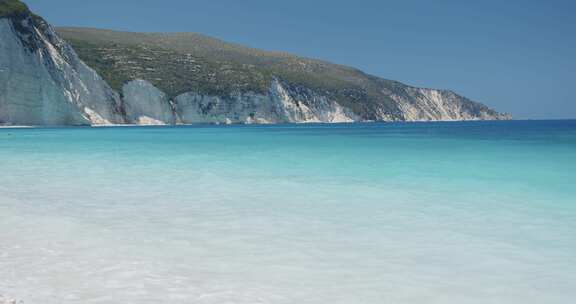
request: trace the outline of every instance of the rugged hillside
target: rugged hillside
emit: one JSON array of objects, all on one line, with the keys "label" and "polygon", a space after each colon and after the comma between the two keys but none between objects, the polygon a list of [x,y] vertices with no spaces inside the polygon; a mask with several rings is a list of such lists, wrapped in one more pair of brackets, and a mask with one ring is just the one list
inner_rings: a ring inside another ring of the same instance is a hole
[{"label": "rugged hillside", "polygon": [[326,122],[498,119],[510,118],[449,91],[415,88],[393,81],[381,79],[352,68],[300,57],[248,48],[192,33],[159,34],[155,33],[129,33],[80,28],[58,28],[56,33],[43,19],[29,12],[25,5],[16,0],[0,0],[0,124],[113,124],[244,123]]},{"label": "rugged hillside", "polygon": [[158,33],[133,33],[81,28],[59,28],[58,32],[74,46],[83,60],[100,72],[114,88],[121,89],[122,84],[133,79],[145,79],[164,92],[171,98],[190,91],[200,94],[225,97],[233,94],[251,92],[266,95],[274,78],[294,91],[308,90],[329,99],[350,110],[363,120],[443,120],[466,119],[494,119],[507,118],[482,105],[461,97],[451,92],[413,88],[395,81],[381,79],[364,73],[356,69],[326,62],[298,57],[283,53],[277,53],[248,48],[193,33],[162,34]]}]

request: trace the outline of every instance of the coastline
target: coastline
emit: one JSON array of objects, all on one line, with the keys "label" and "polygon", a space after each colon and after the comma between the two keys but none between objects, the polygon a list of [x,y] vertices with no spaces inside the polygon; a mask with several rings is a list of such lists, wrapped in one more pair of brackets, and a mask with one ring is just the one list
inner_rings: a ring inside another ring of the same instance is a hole
[{"label": "coastline", "polygon": [[408,124],[437,123],[452,123],[475,122],[486,122],[509,121],[565,121],[576,120],[576,118],[572,119],[528,119],[484,120],[480,119],[466,120],[421,120],[399,121],[370,121],[372,120],[349,122],[298,122],[276,123],[203,123],[181,124],[104,124],[82,125],[0,125],[0,129],[11,129],[34,128],[76,128],[80,127],[95,128],[135,127],[168,127],[191,126],[240,126],[253,125],[257,126],[292,125],[349,125],[372,124],[389,124],[404,123]]}]

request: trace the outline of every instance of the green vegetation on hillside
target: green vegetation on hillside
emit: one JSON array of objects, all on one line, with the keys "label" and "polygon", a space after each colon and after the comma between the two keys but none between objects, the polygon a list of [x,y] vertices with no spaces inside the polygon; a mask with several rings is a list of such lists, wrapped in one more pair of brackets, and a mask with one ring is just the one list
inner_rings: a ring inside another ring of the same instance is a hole
[{"label": "green vegetation on hillside", "polygon": [[266,93],[274,77],[296,88],[310,89],[322,94],[359,113],[370,117],[376,107],[380,108],[393,115],[398,112],[397,104],[382,92],[382,87],[404,86],[399,83],[367,75],[355,69],[318,60],[303,58],[284,53],[264,51],[229,43],[194,33],[174,33],[170,34],[150,33],[133,33],[81,28],[59,28],[58,32],[62,37],[70,42],[82,60],[99,72],[114,89],[120,91],[123,84],[134,79],[143,79],[148,80],[171,97],[190,91],[212,95],[226,96],[238,92]]},{"label": "green vegetation on hillside", "polygon": [[[83,28],[61,28],[56,29],[62,37],[70,42],[82,60],[95,69],[116,90],[120,92],[123,84],[133,79],[146,79],[173,98],[181,93],[193,91],[202,94],[225,96],[240,92],[267,93],[273,79],[278,79],[300,93],[306,95],[313,91],[336,101],[366,119],[381,120],[382,114],[399,119],[403,118],[403,112],[391,96],[396,96],[408,100],[414,100],[407,91],[410,87],[401,83],[368,75],[356,69],[323,61],[299,57],[285,53],[264,51],[226,42],[195,33],[135,33]],[[496,113],[483,105],[473,102],[449,92],[442,93],[452,96],[474,112],[485,111]]]},{"label": "green vegetation on hillside", "polygon": [[126,45],[114,43],[102,43],[97,45],[93,43],[76,39],[70,39],[69,41],[83,60],[105,78],[114,89],[120,91],[123,84],[134,79],[145,79],[149,81],[172,97],[192,90],[212,95],[224,95],[238,91],[242,92],[249,91],[264,93],[269,83],[270,76],[256,71],[254,67],[231,62],[216,61],[211,59],[177,52],[169,49],[153,48],[143,45]]},{"label": "green vegetation on hillside", "polygon": [[0,18],[8,17],[13,16],[18,16],[23,15],[29,13],[29,10],[27,6],[23,3],[18,0],[0,0]]}]

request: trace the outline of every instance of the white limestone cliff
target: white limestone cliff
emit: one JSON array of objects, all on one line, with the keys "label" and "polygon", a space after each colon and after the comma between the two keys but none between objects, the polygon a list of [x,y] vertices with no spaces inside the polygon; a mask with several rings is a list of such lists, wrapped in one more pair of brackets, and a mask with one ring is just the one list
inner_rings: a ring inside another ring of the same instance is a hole
[{"label": "white limestone cliff", "polygon": [[403,114],[405,121],[452,121],[475,120],[496,120],[511,119],[510,115],[504,114],[496,113],[485,106],[481,104],[473,102],[461,97],[450,91],[438,90],[421,88],[407,87],[402,94],[387,92],[392,99],[396,101]]},{"label": "white limestone cliff", "polygon": [[307,97],[291,92],[275,79],[271,85],[267,95],[251,93],[237,93],[226,97],[203,95],[194,92],[190,92],[177,96],[174,102],[178,121],[185,124],[196,123],[303,123],[321,122],[330,123],[359,121],[358,117],[348,110],[320,95],[311,94]]},{"label": "white limestone cliff", "polygon": [[161,91],[149,82],[144,80],[134,80],[125,84],[122,89],[123,103],[127,121],[132,124],[151,125],[158,125],[173,124],[176,122],[172,106],[165,93]]},{"label": "white limestone cliff", "polygon": [[48,24],[42,23],[28,16],[20,18],[0,18],[0,123],[16,125],[72,125],[124,123],[123,117],[118,112],[120,102],[119,97],[96,72],[84,64],[68,44],[61,39]]}]

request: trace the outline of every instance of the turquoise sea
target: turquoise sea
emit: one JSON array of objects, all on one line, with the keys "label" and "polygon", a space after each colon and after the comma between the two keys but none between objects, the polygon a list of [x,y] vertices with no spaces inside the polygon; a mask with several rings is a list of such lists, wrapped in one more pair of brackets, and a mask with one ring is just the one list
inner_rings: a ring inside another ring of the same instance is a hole
[{"label": "turquoise sea", "polygon": [[0,129],[0,295],[30,304],[107,303],[235,303],[324,304],[439,303],[509,303],[568,304],[576,300],[576,121],[536,121],[309,125]]}]

